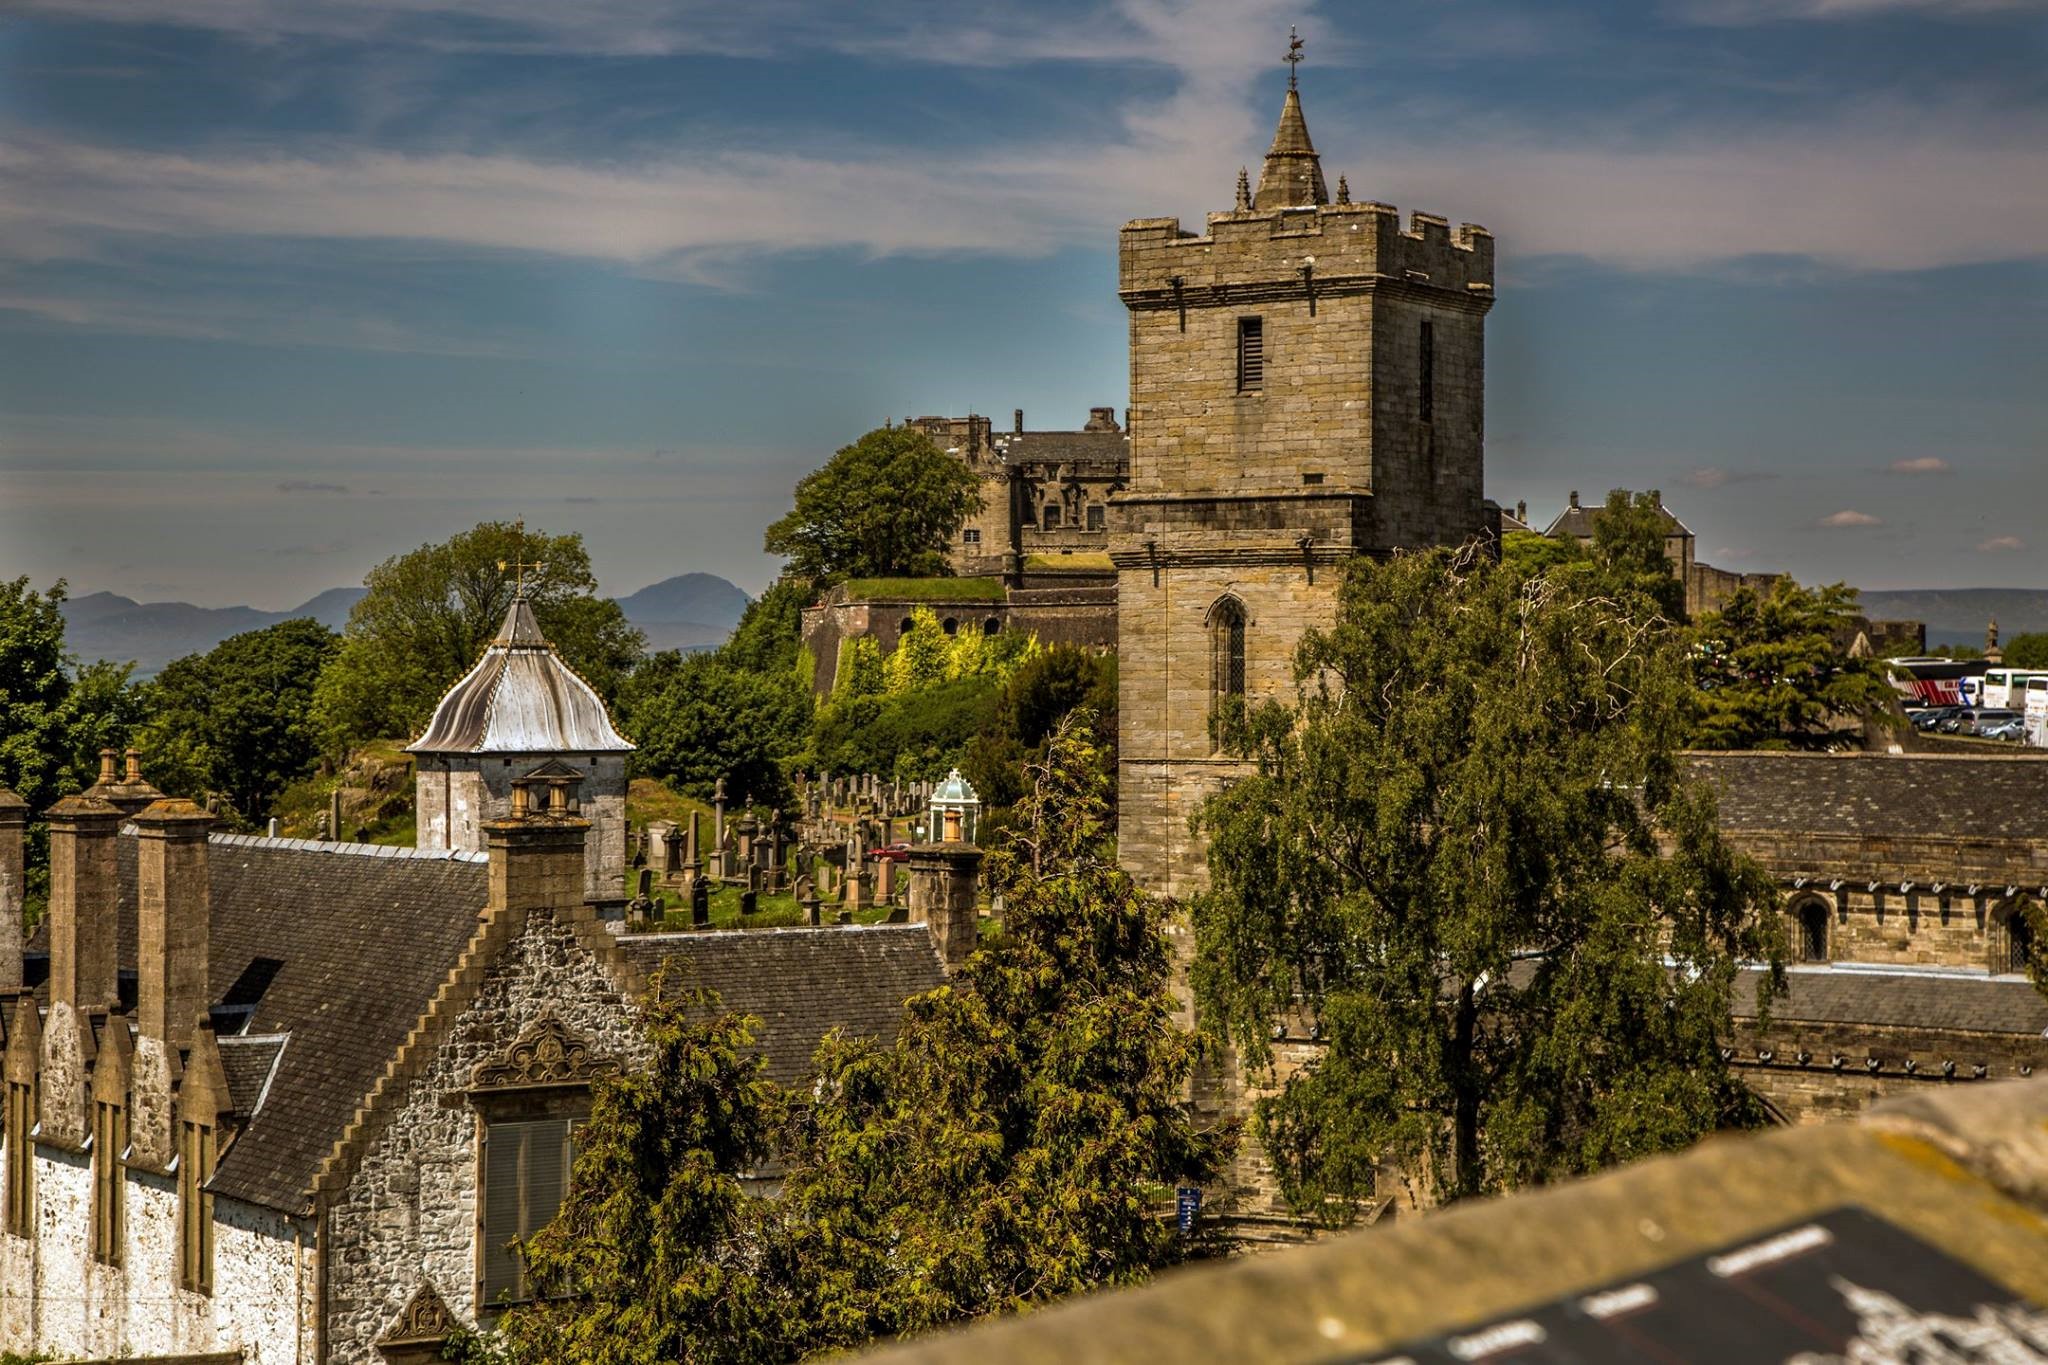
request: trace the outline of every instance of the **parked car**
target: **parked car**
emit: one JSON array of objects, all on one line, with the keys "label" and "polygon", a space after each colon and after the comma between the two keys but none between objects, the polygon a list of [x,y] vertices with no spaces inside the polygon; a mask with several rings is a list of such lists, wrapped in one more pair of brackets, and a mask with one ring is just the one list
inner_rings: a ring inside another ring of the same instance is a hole
[{"label": "parked car", "polygon": [[1971,734],[1980,708],[1972,707],[1957,707],[1938,722],[1935,728],[1939,733],[1960,734]]},{"label": "parked car", "polygon": [[1977,732],[1980,737],[2003,741],[2022,741],[2027,736],[2024,718],[2013,718],[1987,723],[1980,721]]},{"label": "parked car", "polygon": [[2016,723],[2023,724],[2024,716],[2020,711],[2002,708],[1979,708],[1964,732],[1984,736],[1989,729]]},{"label": "parked car", "polygon": [[877,846],[868,852],[869,859],[875,861],[906,862],[910,854],[911,845],[905,842]]},{"label": "parked car", "polygon": [[1955,706],[1943,705],[1920,708],[1908,712],[1908,717],[1916,729],[1924,732],[1933,730],[1943,721],[1960,709]]}]

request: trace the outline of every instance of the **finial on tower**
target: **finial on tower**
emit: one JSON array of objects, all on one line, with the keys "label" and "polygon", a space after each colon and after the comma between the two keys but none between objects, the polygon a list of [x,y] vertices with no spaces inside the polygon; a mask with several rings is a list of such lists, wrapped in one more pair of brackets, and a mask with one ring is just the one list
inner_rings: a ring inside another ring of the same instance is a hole
[{"label": "finial on tower", "polygon": [[1290,65],[1289,84],[1290,91],[1297,90],[1297,80],[1298,64],[1304,59],[1302,54],[1304,45],[1295,26],[1290,25],[1290,37],[1289,50],[1284,60]]},{"label": "finial on tower", "polygon": [[515,573],[515,598],[524,598],[524,572],[529,569],[539,572],[545,567],[544,562],[537,561],[529,562],[523,560],[524,523],[523,518],[515,523],[515,553],[512,561],[498,560],[497,566],[501,574],[509,569]]},{"label": "finial on tower", "polygon": [[1348,181],[1345,175],[1340,174],[1335,201],[1338,205],[1347,205],[1351,203],[1350,193],[1348,187]]},{"label": "finial on tower", "polygon": [[1248,212],[1251,208],[1251,190],[1247,168],[1241,166],[1237,179],[1235,203],[1235,212]]}]

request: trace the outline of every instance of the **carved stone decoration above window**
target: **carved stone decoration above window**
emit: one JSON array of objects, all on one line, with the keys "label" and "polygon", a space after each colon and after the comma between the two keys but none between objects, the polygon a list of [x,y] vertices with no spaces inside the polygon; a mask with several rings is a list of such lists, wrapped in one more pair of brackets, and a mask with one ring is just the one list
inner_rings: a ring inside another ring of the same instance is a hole
[{"label": "carved stone decoration above window", "polygon": [[573,1031],[551,1012],[534,1021],[502,1054],[478,1064],[472,1074],[472,1090],[484,1091],[580,1085],[600,1077],[618,1074],[619,1061],[594,1053],[588,1041]]},{"label": "carved stone decoration above window", "polygon": [[398,1317],[376,1343],[388,1358],[432,1359],[460,1324],[429,1281],[423,1280]]}]

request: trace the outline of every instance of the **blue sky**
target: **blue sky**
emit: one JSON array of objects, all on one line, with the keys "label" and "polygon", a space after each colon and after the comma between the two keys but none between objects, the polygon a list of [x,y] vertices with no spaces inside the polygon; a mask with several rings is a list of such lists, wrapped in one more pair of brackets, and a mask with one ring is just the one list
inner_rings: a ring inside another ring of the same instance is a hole
[{"label": "blue sky", "polygon": [[1127,396],[1123,316],[1114,291],[1115,228],[1127,217],[1219,210],[1272,133],[1290,22],[1308,39],[1302,96],[1329,177],[1345,172],[1355,195],[1485,224],[1500,240],[1500,297],[1489,326],[1488,491],[1547,517],[1571,490],[1661,486],[1712,562],[1869,586],[2048,586],[2048,213],[2048,0],[1406,0],[1405,4],[1190,0],[685,4],[670,0],[14,0],[0,24],[0,571],[147,597],[286,608],[388,556],[494,516],[583,533],[611,591],[704,569],[756,590],[775,572],[759,541],[798,476],[885,416],[1026,408],[1032,426],[1070,426]]}]

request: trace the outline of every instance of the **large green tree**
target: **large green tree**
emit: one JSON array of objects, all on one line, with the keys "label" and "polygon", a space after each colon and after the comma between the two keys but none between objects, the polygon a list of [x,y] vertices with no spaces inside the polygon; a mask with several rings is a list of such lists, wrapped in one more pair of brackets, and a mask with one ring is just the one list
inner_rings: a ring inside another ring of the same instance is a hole
[{"label": "large green tree", "polygon": [[945,551],[964,519],[981,505],[978,480],[964,462],[947,454],[922,432],[910,427],[887,427],[866,433],[796,485],[793,510],[767,528],[764,546],[769,553],[788,556],[790,572],[823,584],[845,578],[942,575],[949,572]]},{"label": "large green tree", "polygon": [[[2003,662],[2010,667],[2030,669],[2048,669],[2048,633],[2038,632],[2028,632],[2014,635],[2002,651]],[[1969,657],[1958,651],[1952,652],[1952,657]],[[1981,658],[1981,650],[1972,655]]]},{"label": "large green tree", "polygon": [[1851,658],[1845,646],[1856,621],[1856,592],[1840,583],[1809,590],[1785,576],[1764,593],[1748,587],[1739,589],[1718,613],[1705,615],[1697,624],[1693,663],[1700,710],[1691,741],[1703,748],[1825,748],[1860,744],[1862,726],[1869,718],[1887,716],[1898,695],[1885,678],[1880,660]]},{"label": "large green tree", "polygon": [[651,1053],[647,1062],[595,1087],[590,1118],[581,1131],[570,1191],[556,1219],[521,1248],[534,1299],[506,1313],[498,1335],[509,1361],[582,1365],[664,1365],[668,1362],[757,1362],[793,1358],[788,1267],[767,1253],[774,1205],[747,1192],[742,1178],[758,1169],[772,1148],[782,1101],[754,1048],[759,1021],[720,1010],[716,997],[683,988],[658,971],[638,1016]]},{"label": "large green tree", "polygon": [[339,651],[340,637],[314,620],[302,618],[230,637],[207,653],[174,660],[144,688],[149,718],[142,746],[156,758],[150,775],[159,787],[188,796],[212,790],[224,793],[242,815],[260,820],[282,788],[311,769],[321,754],[321,738],[313,716],[313,694],[323,670]]},{"label": "large green tree", "polygon": [[1230,1135],[1199,1129],[1183,1101],[1198,1041],[1177,1022],[1163,903],[1141,892],[1115,864],[1105,767],[1083,716],[1062,725],[1030,779],[1011,838],[991,859],[990,876],[1005,898],[1003,933],[969,960],[948,985],[911,1001],[903,1031],[893,1045],[833,1040],[822,1051],[818,1100],[804,1112],[784,1189],[789,1255],[807,1269],[805,1319],[814,1325],[813,1347],[833,1347],[1016,1309],[1089,1289],[1134,1283],[1186,1253],[1159,1208],[1172,1184],[1210,1178],[1226,1153]]},{"label": "large green tree", "polygon": [[501,623],[521,579],[541,629],[563,658],[605,697],[611,697],[644,648],[644,637],[628,623],[616,602],[597,595],[598,584],[579,534],[555,535],[505,522],[491,522],[378,564],[365,578],[366,595],[352,608],[340,653],[321,678],[315,705],[331,744],[338,748],[363,738],[409,736],[423,728],[443,692],[474,665]]},{"label": "large green tree", "polygon": [[27,576],[0,582],[0,788],[12,789],[27,802],[31,815],[26,848],[26,899],[32,916],[38,913],[47,888],[47,828],[36,816],[62,796],[81,789],[95,781],[99,749],[126,747],[142,717],[141,703],[129,680],[133,665],[101,662],[81,666],[66,650],[63,607],[68,586],[60,579],[46,591],[37,591]]},{"label": "large green tree", "polygon": [[667,651],[652,656],[633,672],[620,692],[621,725],[637,744],[636,770],[662,779],[698,798],[709,798],[719,778],[727,779],[729,796],[736,801],[747,796],[777,804],[785,803],[789,789],[782,762],[803,746],[811,724],[812,700],[808,684],[789,667],[760,672],[730,664],[716,654]]},{"label": "large green tree", "polygon": [[1719,838],[1711,794],[1687,780],[1679,755],[1691,709],[1683,636],[1644,599],[1591,591],[1568,570],[1529,576],[1467,547],[1357,563],[1347,577],[1334,627],[1307,635],[1297,655],[1298,701],[1261,705],[1232,739],[1252,769],[1203,808],[1212,890],[1194,904],[1196,992],[1206,1014],[1261,1071],[1275,1026],[1319,1028],[1325,1051],[1256,1110],[1260,1135],[1297,1210],[1343,1220],[1391,1164],[1450,1199],[1536,1182],[1682,1146],[1718,1126],[1752,1119],[1752,1105],[1720,1059],[1740,963],[1780,954],[1771,880]]}]

